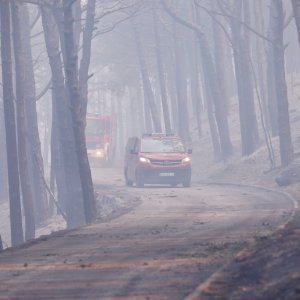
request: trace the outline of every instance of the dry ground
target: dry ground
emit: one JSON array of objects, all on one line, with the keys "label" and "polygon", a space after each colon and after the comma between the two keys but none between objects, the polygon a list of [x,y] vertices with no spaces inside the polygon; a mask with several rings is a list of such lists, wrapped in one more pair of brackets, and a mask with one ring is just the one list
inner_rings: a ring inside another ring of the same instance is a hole
[{"label": "dry ground", "polygon": [[[288,299],[300,299],[300,213],[298,208],[295,214],[294,220],[270,235],[257,240],[254,244],[247,244],[245,249],[237,254],[233,259],[202,284],[198,288],[194,293],[190,295],[189,299]],[[280,167],[270,170],[267,153],[263,144],[252,156],[242,159],[239,154],[238,129],[233,137],[235,149],[235,155],[226,162],[213,162],[210,152],[210,141],[208,137],[203,138],[200,144],[194,148],[193,158],[195,167],[193,173],[194,182],[223,182],[261,186],[291,194],[298,202],[300,198],[300,180],[286,187],[278,187],[275,181],[281,171]],[[291,120],[295,152],[300,152],[300,115],[297,103],[291,111]],[[126,212],[127,204],[121,198],[116,200],[113,206],[106,206],[107,210],[101,218]],[[39,236],[64,227],[64,222],[59,219],[47,224],[37,232]],[[278,139],[274,138],[273,143],[278,166],[279,166]],[[0,210],[8,218],[7,206]],[[231,127],[237,126],[237,120],[232,118]],[[101,198],[102,207],[105,207],[106,198]],[[9,237],[3,239],[9,243]],[[0,223],[3,231],[3,222]]]},{"label": "dry ground", "polygon": [[238,253],[232,261],[217,272],[204,283],[199,285],[198,289],[188,298],[189,300],[202,299],[262,299],[266,300],[283,299],[293,300],[300,299],[300,212],[299,208],[300,190],[300,160],[299,156],[300,148],[300,122],[299,103],[297,103],[291,111],[291,123],[294,147],[296,158],[293,164],[293,170],[296,174],[289,186],[279,187],[275,180],[284,171],[280,166],[278,138],[272,140],[276,156],[277,167],[271,170],[266,149],[263,144],[252,156],[244,158],[238,157],[237,154],[227,162],[218,162],[213,165],[206,165],[208,160],[202,159],[203,149],[194,154],[196,160],[203,165],[203,170],[198,169],[195,175],[201,181],[205,181],[252,185],[268,188],[292,195],[299,207],[295,212],[294,219],[283,227],[279,229],[270,236],[259,239],[251,246]]}]

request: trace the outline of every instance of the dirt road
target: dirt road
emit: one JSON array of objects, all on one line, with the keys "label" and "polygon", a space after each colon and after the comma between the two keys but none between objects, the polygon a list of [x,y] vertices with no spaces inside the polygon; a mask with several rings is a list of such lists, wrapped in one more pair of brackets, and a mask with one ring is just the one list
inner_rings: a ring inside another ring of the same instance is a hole
[{"label": "dirt road", "polygon": [[288,220],[293,210],[293,203],[274,193],[250,188],[246,189],[222,186],[204,185],[195,185],[191,188],[148,187],[140,189],[123,187],[121,175],[114,170],[107,170],[103,177],[103,169],[95,169],[93,176],[101,192],[109,192],[123,198],[141,198],[140,204],[134,207],[126,213],[110,221],[102,222],[68,232],[60,232],[19,248],[7,250],[0,254],[0,299],[183,299],[188,295],[202,282],[217,269],[231,258],[233,254],[256,238],[261,238]]}]

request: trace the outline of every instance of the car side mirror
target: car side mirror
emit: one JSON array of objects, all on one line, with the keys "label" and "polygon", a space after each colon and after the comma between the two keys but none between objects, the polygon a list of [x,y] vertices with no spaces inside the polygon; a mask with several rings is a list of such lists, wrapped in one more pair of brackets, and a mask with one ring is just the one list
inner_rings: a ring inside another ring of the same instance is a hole
[{"label": "car side mirror", "polygon": [[192,154],[192,149],[188,149],[187,153],[190,154]]}]

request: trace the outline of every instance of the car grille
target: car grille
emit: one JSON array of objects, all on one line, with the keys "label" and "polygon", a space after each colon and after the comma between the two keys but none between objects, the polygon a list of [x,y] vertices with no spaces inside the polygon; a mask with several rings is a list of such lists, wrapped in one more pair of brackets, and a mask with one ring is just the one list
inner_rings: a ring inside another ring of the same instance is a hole
[{"label": "car grille", "polygon": [[181,160],[150,160],[152,164],[156,165],[167,166],[172,166],[181,164]]}]

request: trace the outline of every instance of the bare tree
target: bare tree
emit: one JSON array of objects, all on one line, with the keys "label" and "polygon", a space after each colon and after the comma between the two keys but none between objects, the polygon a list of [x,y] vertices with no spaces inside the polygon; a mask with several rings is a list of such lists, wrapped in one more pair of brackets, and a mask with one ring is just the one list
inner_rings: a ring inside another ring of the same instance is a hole
[{"label": "bare tree", "polygon": [[23,234],[22,217],[21,210],[20,189],[18,163],[17,144],[16,133],[15,114],[12,73],[11,44],[10,33],[11,35],[10,20],[10,2],[6,1],[0,1],[1,36],[1,53],[2,67],[3,89],[4,111],[5,120],[6,138],[7,151],[8,173],[9,190],[10,210],[11,238],[11,242],[13,246],[23,243],[24,239]]},{"label": "bare tree", "polygon": [[[72,122],[68,94],[66,90],[61,53],[66,51],[61,51],[59,43],[59,32],[58,27],[51,10],[46,7],[41,7],[43,28],[46,46],[52,75],[53,109],[54,113],[53,120],[57,122],[57,127],[52,128],[58,139],[58,145],[54,146],[59,148],[57,153],[58,157],[54,157],[53,163],[61,162],[64,169],[56,168],[56,180],[59,193],[61,193],[60,199],[65,200],[61,205],[65,209],[67,217],[67,226],[71,228],[84,224],[82,194],[77,157],[75,150],[74,135],[72,128]],[[63,183],[65,183],[65,189],[63,189]]]},{"label": "bare tree", "polygon": [[164,69],[162,53],[161,48],[162,48],[161,43],[160,33],[159,26],[158,13],[156,9],[153,9],[153,19],[154,29],[155,43],[155,47],[157,63],[159,82],[161,94],[162,107],[163,111],[165,130],[167,132],[171,132],[171,125],[170,114],[169,110],[168,99],[166,83],[165,73]]},{"label": "bare tree", "polygon": [[88,224],[94,221],[96,217],[96,205],[94,195],[94,190],[88,158],[85,137],[85,128],[81,114],[81,98],[79,86],[78,71],[78,61],[77,50],[75,46],[73,20],[72,8],[73,0],[67,0],[63,2],[64,20],[64,33],[66,57],[65,65],[67,86],[69,91],[73,124],[73,129],[75,140],[75,145],[79,167],[79,172],[81,180],[81,184],[83,195],[83,200],[85,212],[85,219]]},{"label": "bare tree", "polygon": [[25,73],[26,74],[24,84],[25,107],[27,132],[26,133],[28,148],[28,160],[33,199],[35,210],[35,218],[37,223],[43,222],[48,216],[48,201],[46,191],[44,184],[44,168],[38,124],[38,117],[36,103],[36,87],[31,40],[31,28],[29,12],[27,4],[23,4],[21,11],[20,9],[21,19],[21,27],[23,39],[24,63]]},{"label": "bare tree", "polygon": [[190,21],[183,18],[176,13],[166,4],[165,0],[162,0],[161,2],[166,11],[178,22],[187,27],[195,31],[199,40],[201,51],[201,59],[203,66],[204,76],[207,76],[207,80],[209,92],[214,102],[215,113],[221,148],[222,157],[225,159],[232,154],[232,146],[230,138],[229,131],[228,122],[226,114],[226,110],[224,107],[225,104],[223,100],[218,82],[214,61],[212,57],[206,37],[201,28],[196,24]]},{"label": "bare tree", "polygon": [[[235,66],[235,70],[237,85],[239,104],[240,125],[242,148],[242,155],[250,155],[255,151],[258,145],[258,129],[254,102],[253,83],[250,60],[250,55],[249,34],[244,25],[248,23],[249,11],[247,1],[234,0],[228,2],[226,7],[221,5],[219,6],[228,17],[231,29],[232,41]],[[244,20],[242,25],[240,20]]]},{"label": "bare tree", "polygon": [[175,85],[177,93],[177,114],[178,134],[186,143],[190,143],[191,139],[189,131],[188,103],[187,100],[187,84],[186,71],[185,48],[182,30],[183,28],[178,25],[175,20],[172,20],[172,32],[174,40],[174,48],[175,70]]},{"label": "bare tree", "polygon": [[156,105],[152,88],[150,80],[145,57],[141,39],[138,27],[135,20],[133,18],[132,21],[131,19],[134,36],[134,37],[136,44],[137,54],[140,66],[140,70],[143,84],[144,94],[146,99],[145,104],[145,108],[150,110],[151,115],[155,132],[162,132],[161,123],[160,119]]},{"label": "bare tree", "polygon": [[293,9],[294,17],[297,29],[298,35],[298,41],[300,45],[300,0],[292,0]]},{"label": "bare tree", "polygon": [[8,200],[8,191],[7,170],[7,157],[6,152],[5,131],[4,117],[3,104],[3,99],[0,99],[0,140],[3,141],[0,145],[0,161],[2,162],[0,165],[0,203],[1,203]]},{"label": "bare tree", "polygon": [[[229,77],[226,71],[226,59],[225,38],[224,33],[221,26],[225,27],[224,21],[220,17],[216,20],[212,20],[213,39],[214,45],[214,54],[216,69],[217,74],[221,92],[223,96],[225,103],[224,107],[228,114],[229,104],[228,81]],[[212,10],[218,11],[216,0],[211,1]]]},{"label": "bare tree", "polygon": [[279,136],[280,146],[280,152],[281,162],[283,166],[287,166],[293,159],[293,148],[291,136],[290,122],[289,118],[288,99],[286,82],[285,73],[285,66],[284,43],[283,39],[284,23],[284,14],[283,9],[282,0],[272,0],[272,6],[273,4],[275,9],[274,13],[277,15],[274,15],[275,20],[274,23],[274,69],[275,81],[277,97],[278,121]]},{"label": "bare tree", "polygon": [[33,239],[35,235],[35,223],[34,210],[32,198],[32,193],[30,181],[28,161],[27,160],[26,128],[25,111],[25,99],[24,95],[25,81],[25,75],[24,56],[20,24],[20,12],[21,4],[14,1],[11,4],[11,10],[13,30],[14,53],[15,61],[16,87],[17,112],[18,142],[18,152],[20,176],[23,204],[25,216],[25,240]]},{"label": "bare tree", "polygon": [[81,97],[81,114],[83,119],[85,120],[87,110],[88,96],[88,81],[89,75],[88,73],[90,64],[91,50],[91,46],[93,35],[95,20],[95,0],[88,0],[87,4],[87,8],[85,26],[83,31],[82,44],[82,55],[80,64],[79,75],[79,82]]},{"label": "bare tree", "polygon": [[[268,42],[266,46],[267,60],[267,88],[268,92],[267,111],[268,112],[267,116],[272,134],[272,136],[278,136],[278,120],[277,99],[277,95],[275,87],[276,83],[275,82],[274,49],[273,43]],[[269,19],[268,32],[267,36],[270,41],[274,41],[274,29],[276,18],[274,17],[275,7],[274,5],[269,5]]]}]

